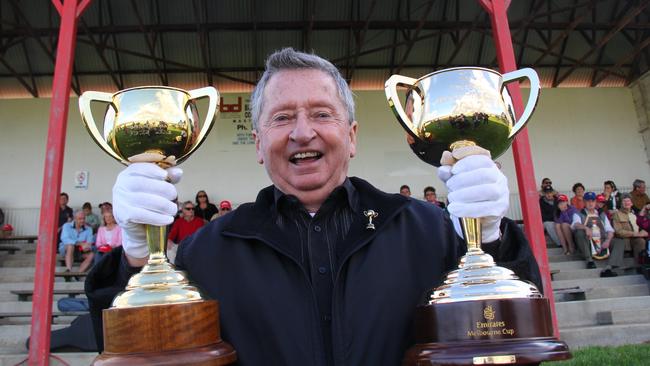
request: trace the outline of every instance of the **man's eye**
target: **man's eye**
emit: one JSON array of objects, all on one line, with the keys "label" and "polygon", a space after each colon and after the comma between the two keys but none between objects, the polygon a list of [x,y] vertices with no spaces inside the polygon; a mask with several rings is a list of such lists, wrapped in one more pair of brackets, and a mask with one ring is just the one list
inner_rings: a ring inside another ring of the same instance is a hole
[{"label": "man's eye", "polygon": [[331,114],[326,112],[318,112],[315,114],[316,118],[320,119],[324,119],[331,118]]},{"label": "man's eye", "polygon": [[272,118],[272,122],[284,122],[289,121],[290,117],[287,115],[277,115]]}]

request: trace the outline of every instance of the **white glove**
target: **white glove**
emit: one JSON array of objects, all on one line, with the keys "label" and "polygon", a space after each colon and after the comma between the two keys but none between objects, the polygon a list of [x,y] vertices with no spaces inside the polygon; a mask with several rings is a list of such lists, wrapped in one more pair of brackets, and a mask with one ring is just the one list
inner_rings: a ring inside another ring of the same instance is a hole
[{"label": "white glove", "polygon": [[488,151],[479,147],[474,146],[458,149],[453,154],[446,151],[441,160],[441,166],[438,170],[438,176],[447,185],[449,203],[447,207],[456,231],[463,238],[462,230],[458,218],[467,217],[481,218],[482,242],[491,242],[500,238],[500,223],[509,206],[509,192],[507,179],[491,159]]},{"label": "white glove", "polygon": [[144,224],[163,226],[171,224],[179,207],[172,200],[178,197],[174,184],[178,182],[182,176],[181,168],[172,167],[165,170],[152,163],[132,163],[120,173],[113,188],[113,212],[117,223],[122,228],[123,238],[123,247],[126,254],[135,258],[146,258],[149,253],[147,245]]}]

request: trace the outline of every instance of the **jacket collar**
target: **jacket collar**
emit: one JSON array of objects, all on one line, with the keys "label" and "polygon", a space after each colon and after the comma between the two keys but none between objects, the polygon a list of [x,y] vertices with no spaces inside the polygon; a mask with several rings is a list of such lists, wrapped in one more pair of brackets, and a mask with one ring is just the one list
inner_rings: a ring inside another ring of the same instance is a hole
[{"label": "jacket collar", "polygon": [[[363,179],[350,176],[349,181],[357,193],[359,210],[355,210],[353,221],[344,243],[337,245],[337,253],[342,259],[359,249],[367,243],[386,226],[390,219],[400,213],[407,205],[411,199],[398,194],[389,194],[379,190]],[[241,206],[229,215],[231,219],[224,223],[223,235],[245,238],[254,238],[295,259],[299,258],[300,252],[299,244],[291,240],[286,240],[282,232],[275,223],[277,212],[275,208],[276,195],[274,186],[269,186],[260,191],[254,203]],[[374,230],[366,228],[370,220],[363,213],[368,210],[372,210],[380,214],[371,221],[376,226]]]}]

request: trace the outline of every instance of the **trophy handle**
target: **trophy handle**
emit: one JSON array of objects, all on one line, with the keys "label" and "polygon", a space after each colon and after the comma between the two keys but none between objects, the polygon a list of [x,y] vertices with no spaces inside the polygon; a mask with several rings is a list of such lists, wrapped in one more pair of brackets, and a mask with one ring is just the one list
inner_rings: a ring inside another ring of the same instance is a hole
[{"label": "trophy handle", "polygon": [[[393,75],[385,82],[385,93],[390,107],[397,119],[407,132],[415,138],[419,140],[419,136],[414,131],[415,126],[411,120],[406,114],[399,99],[397,91],[397,86],[400,85],[406,86],[417,92],[415,85],[417,83],[417,79],[412,78],[399,75]],[[415,107],[415,100],[414,105]]]},{"label": "trophy handle", "polygon": [[522,114],[513,127],[511,132],[508,137],[510,139],[514,137],[525,126],[532,114],[536,106],[538,100],[540,88],[540,82],[537,73],[531,68],[524,68],[522,69],[513,71],[502,75],[502,87],[507,83],[527,78],[530,83],[530,92],[526,106]]},{"label": "trophy handle", "polygon": [[108,144],[98,129],[95,122],[90,105],[94,101],[112,104],[113,95],[109,93],[93,91],[85,91],[79,98],[79,107],[81,114],[81,120],[95,142],[107,153],[120,162],[124,163],[124,159],[117,154]]},{"label": "trophy handle", "polygon": [[178,163],[187,157],[202,144],[203,141],[211,129],[214,123],[214,119],[220,102],[220,95],[216,88],[212,87],[205,87],[188,91],[191,100],[202,99],[200,98],[209,97],[209,104],[207,114],[203,125],[197,138],[197,142],[184,156],[177,160]]}]

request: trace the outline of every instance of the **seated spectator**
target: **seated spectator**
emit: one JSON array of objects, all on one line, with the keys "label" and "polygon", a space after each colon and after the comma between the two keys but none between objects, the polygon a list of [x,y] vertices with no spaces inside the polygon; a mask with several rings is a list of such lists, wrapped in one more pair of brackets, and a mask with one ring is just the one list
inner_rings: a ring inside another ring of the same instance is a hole
[{"label": "seated spectator", "polygon": [[82,207],[82,209],[85,215],[85,221],[86,225],[90,226],[93,231],[93,234],[97,233],[97,229],[98,229],[101,223],[99,217],[95,214],[92,211],[92,206],[89,202],[85,202]]},{"label": "seated spectator", "polygon": [[596,208],[600,213],[604,213],[611,222],[611,213],[613,212],[608,209],[607,202],[603,194],[599,194],[597,195],[596,196]]},{"label": "seated spectator", "polygon": [[544,195],[540,198],[539,202],[543,224],[546,231],[549,236],[556,246],[560,247],[561,243],[556,231],[555,214],[557,206],[556,203],[555,193],[554,189],[550,186],[544,186],[543,191]]},{"label": "seated spectator", "polygon": [[635,179],[633,183],[633,189],[630,194],[633,202],[633,208],[635,212],[639,212],[645,206],[650,203],[650,199],[646,193],[646,186],[645,181],[639,179]]},{"label": "seated spectator", "polygon": [[102,202],[104,203],[100,203],[98,207],[100,208],[100,214],[103,218],[103,214],[106,212],[111,212],[113,211],[112,204],[109,202]]},{"label": "seated spectator", "polygon": [[602,195],[604,196],[606,205],[608,211],[613,211],[621,208],[621,196],[617,189],[616,185],[612,180],[608,180],[603,183],[603,191]]},{"label": "seated spectator", "polygon": [[179,244],[187,237],[195,232],[205,224],[205,221],[201,218],[195,216],[194,211],[194,204],[190,201],[185,201],[182,206],[182,213],[180,217],[175,220],[168,235],[168,245]]},{"label": "seated spectator", "polygon": [[585,192],[585,188],[582,184],[578,182],[573,185],[572,190],[575,196],[571,198],[570,204],[578,210],[583,210],[584,206],[583,196]]},{"label": "seated spectator", "polygon": [[209,220],[212,216],[218,213],[218,210],[216,206],[210,202],[206,192],[203,189],[197,192],[195,199],[196,203],[195,208],[195,216],[205,220]]},{"label": "seated spectator", "polygon": [[[597,268],[593,259],[604,259],[607,255],[606,253],[611,246],[614,234],[614,230],[605,214],[599,212],[596,208],[596,194],[593,192],[588,192],[584,194],[585,208],[573,215],[572,224],[571,226],[574,231],[576,244],[576,248],[582,253],[587,264],[587,269]],[[601,272],[601,277],[612,277],[618,275],[612,269],[618,267],[622,264],[623,254],[623,246],[621,242],[611,248],[608,258],[608,265],[605,271]]]},{"label": "seated spectator", "polygon": [[443,209],[447,208],[446,207],[445,203],[441,202],[442,201],[437,201],[437,196],[435,188],[431,186],[428,186],[424,188],[424,197],[427,202],[434,204]]},{"label": "seated spectator", "polygon": [[109,252],[114,248],[122,245],[122,230],[117,224],[111,211],[104,211],[103,218],[105,225],[100,227],[99,228],[96,237],[95,244],[96,250],[95,263],[98,263],[105,254]]},{"label": "seated spectator", "polygon": [[624,244],[625,250],[632,250],[635,261],[637,264],[640,253],[646,248],[646,241],[648,237],[648,232],[639,226],[637,217],[632,210],[633,204],[630,194],[621,195],[622,203],[621,209],[612,214],[612,222],[615,232],[615,237],[623,240]]},{"label": "seated spectator", "polygon": [[71,271],[73,265],[75,250],[79,250],[82,254],[83,260],[78,271],[84,272],[88,269],[92,262],[93,258],[92,246],[94,237],[91,228],[85,224],[85,215],[83,211],[77,211],[74,215],[74,222],[69,222],[64,224],[61,231],[61,240],[58,253],[65,256],[65,264],[67,272]]},{"label": "seated spectator", "polygon": [[645,231],[650,233],[650,204],[648,204],[642,208],[637,215],[637,225],[638,225],[640,229],[645,230]]},{"label": "seated spectator", "polygon": [[60,194],[59,207],[59,219],[58,226],[59,240],[61,235],[62,226],[66,223],[73,221],[73,213],[72,209],[68,206],[69,197],[67,193],[63,192]]},{"label": "seated spectator", "polygon": [[565,255],[569,255],[575,253],[575,246],[573,238],[573,233],[571,229],[571,225],[574,214],[578,212],[576,208],[568,204],[568,196],[560,193],[557,197],[557,206],[555,214],[555,226],[556,232]]},{"label": "seated spectator", "polygon": [[400,194],[404,196],[409,197],[411,196],[411,191],[409,186],[407,185],[402,185],[400,188]]},{"label": "seated spectator", "polygon": [[545,194],[545,188],[550,187],[552,188],[552,181],[548,178],[543,178],[540,186],[540,190],[539,192],[540,196],[544,196]]},{"label": "seated spectator", "polygon": [[232,210],[232,206],[231,202],[227,200],[224,200],[220,202],[219,207],[219,211],[217,214],[213,215],[210,221],[212,221],[231,212]]}]

